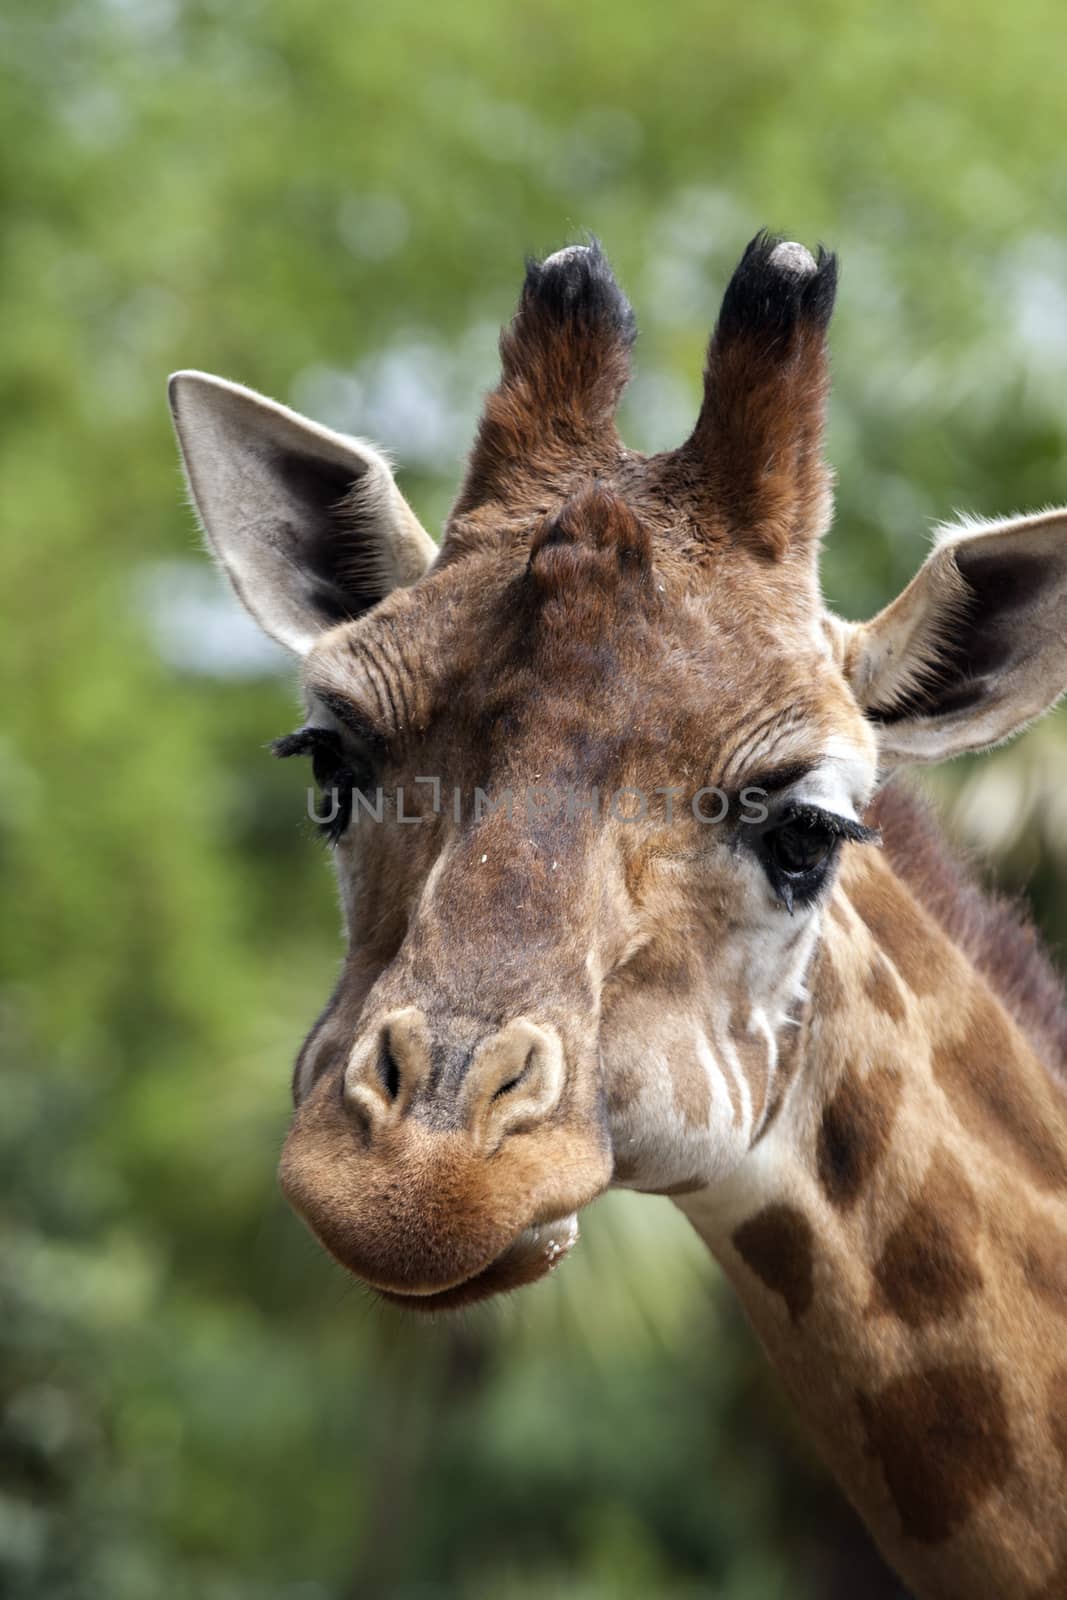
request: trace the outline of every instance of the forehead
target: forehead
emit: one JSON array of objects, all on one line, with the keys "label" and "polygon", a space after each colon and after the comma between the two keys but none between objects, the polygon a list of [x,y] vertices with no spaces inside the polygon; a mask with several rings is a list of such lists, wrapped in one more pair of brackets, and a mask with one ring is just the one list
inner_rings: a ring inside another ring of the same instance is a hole
[{"label": "forehead", "polygon": [[682,760],[689,776],[736,785],[752,773],[828,760],[861,767],[870,762],[874,744],[827,644],[818,597],[789,573],[727,545],[697,563],[685,557],[636,496],[625,498],[597,483],[506,532],[497,546],[442,561],[413,587],[396,591],[366,617],[326,633],[306,662],[308,690],[342,716],[345,703],[367,717],[390,745],[417,745],[436,735],[486,751],[504,744],[587,752],[593,735],[620,757]]}]

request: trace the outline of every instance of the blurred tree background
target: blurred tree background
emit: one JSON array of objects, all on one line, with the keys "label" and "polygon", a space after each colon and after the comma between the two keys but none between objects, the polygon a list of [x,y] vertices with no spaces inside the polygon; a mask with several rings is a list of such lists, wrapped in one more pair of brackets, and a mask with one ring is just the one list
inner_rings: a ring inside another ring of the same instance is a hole
[{"label": "blurred tree background", "polygon": [[[349,4],[312,0],[6,0],[0,24],[3,251],[0,804],[2,930],[0,1144],[0,1594],[29,1600],[371,1600],[375,1597],[790,1600],[898,1594],[798,1435],[717,1272],[667,1201],[613,1195],[590,1212],[576,1257],[537,1289],[447,1323],[409,1325],[346,1283],[278,1200],[272,1171],[287,1119],[289,1062],[330,986],[341,948],[331,877],[301,821],[303,777],[263,749],[296,715],[290,668],[251,635],[198,550],[163,401],[167,371],[193,364],[242,380],[396,453],[405,490],[431,528],[445,513],[527,251],[544,252],[590,228],[602,237],[643,326],[624,430],[639,448],[677,443],[695,416],[704,343],[730,266],[759,224],[838,247],[843,259],[831,441],[841,489],[825,581],[845,615],[869,615],[904,583],[923,554],[928,525],[960,506],[995,515],[1066,498],[1067,180],[1062,8],[1053,0],[725,4],[720,0]],[[1061,712],[1008,750],[934,776],[959,838],[990,850],[1002,883],[1031,891],[1051,942],[1067,936],[1067,723]]]}]

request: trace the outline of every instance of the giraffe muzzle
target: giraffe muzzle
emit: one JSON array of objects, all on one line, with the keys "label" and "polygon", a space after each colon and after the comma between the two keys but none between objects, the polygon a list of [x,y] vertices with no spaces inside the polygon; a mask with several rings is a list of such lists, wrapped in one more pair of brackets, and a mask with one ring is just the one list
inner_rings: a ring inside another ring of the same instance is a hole
[{"label": "giraffe muzzle", "polygon": [[361,1032],[341,1076],[325,1074],[297,1109],[281,1160],[280,1181],[287,1198],[324,1246],[354,1275],[387,1297],[419,1310],[447,1309],[534,1281],[553,1269],[577,1239],[576,1212],[606,1188],[612,1171],[611,1151],[599,1109],[570,1092],[565,1051],[554,1028],[517,1017],[461,1054],[440,1051],[425,1013],[411,1006],[391,1011]]}]

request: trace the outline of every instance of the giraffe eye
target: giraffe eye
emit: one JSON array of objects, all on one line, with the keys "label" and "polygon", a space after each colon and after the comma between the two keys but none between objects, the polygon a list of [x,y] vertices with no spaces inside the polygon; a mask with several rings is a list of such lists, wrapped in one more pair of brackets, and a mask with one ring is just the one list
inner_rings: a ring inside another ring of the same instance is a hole
[{"label": "giraffe eye", "polygon": [[320,791],[320,804],[315,814],[316,826],[330,844],[336,844],[347,828],[351,819],[354,788],[368,786],[370,779],[369,770],[356,772],[337,735],[332,730],[308,727],[274,742],[274,753],[283,758],[295,755],[308,755],[311,759],[313,777]]},{"label": "giraffe eye", "polygon": [[847,839],[862,843],[875,840],[878,835],[860,823],[808,805],[793,804],[759,834],[758,852],[768,880],[780,900],[791,913],[796,903],[806,904],[816,897],[827,877],[843,840]]},{"label": "giraffe eye", "polygon": [[829,829],[798,818],[786,822],[769,834],[766,844],[768,855],[780,871],[792,877],[804,877],[826,864],[834,850],[836,839]]},{"label": "giraffe eye", "polygon": [[824,882],[837,851],[839,837],[818,812],[789,816],[765,830],[760,841],[760,854],[765,873],[778,898],[792,915],[796,903],[806,904],[816,897]]}]

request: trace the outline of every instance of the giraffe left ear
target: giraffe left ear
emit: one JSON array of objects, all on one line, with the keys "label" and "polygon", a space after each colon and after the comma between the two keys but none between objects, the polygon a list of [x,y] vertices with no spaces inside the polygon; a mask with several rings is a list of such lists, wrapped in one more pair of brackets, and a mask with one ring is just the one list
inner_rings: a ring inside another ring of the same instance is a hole
[{"label": "giraffe left ear", "polygon": [[943,531],[936,548],[904,592],[873,620],[852,630],[844,665],[859,704],[878,729],[880,760],[885,767],[913,761],[934,761],[998,744],[1050,708],[1067,690],[1067,508],[993,523],[966,523]]}]

